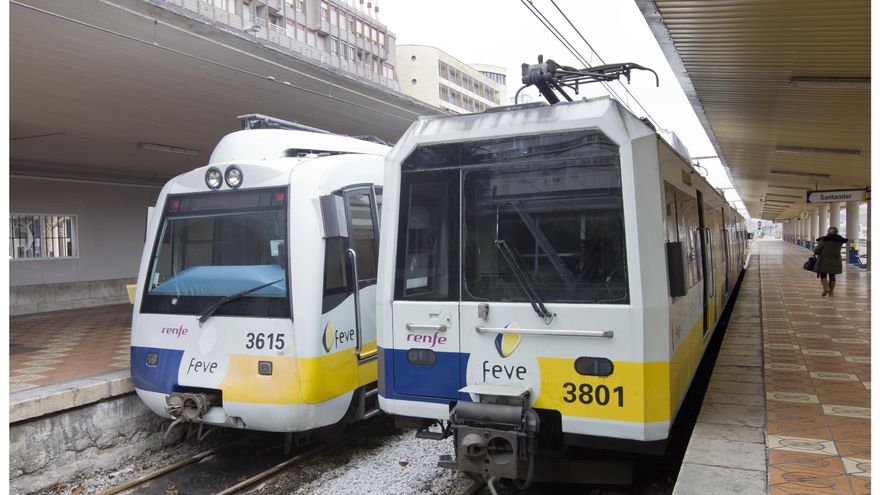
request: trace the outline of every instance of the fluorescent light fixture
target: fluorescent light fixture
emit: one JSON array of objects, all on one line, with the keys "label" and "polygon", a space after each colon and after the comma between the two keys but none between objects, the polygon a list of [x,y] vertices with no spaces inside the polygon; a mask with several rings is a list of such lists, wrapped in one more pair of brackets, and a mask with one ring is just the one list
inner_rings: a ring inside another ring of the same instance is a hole
[{"label": "fluorescent light fixture", "polygon": [[830,178],[830,174],[817,173],[809,172],[796,171],[776,170],[775,169],[770,171],[770,175],[783,175],[792,176],[809,177],[826,178]]},{"label": "fluorescent light fixture", "polygon": [[138,148],[146,150],[158,151],[181,154],[194,156],[199,154],[198,150],[184,148],[153,143],[139,142],[137,146]]},{"label": "fluorescent light fixture", "polygon": [[778,153],[811,153],[828,154],[852,156],[860,156],[860,150],[856,149],[821,148],[815,147],[805,147],[793,146],[777,145],[774,150]]},{"label": "fluorescent light fixture", "polygon": [[764,195],[766,196],[764,197],[771,197],[788,198],[799,199],[803,199],[803,197],[802,196],[792,195],[782,194],[772,193],[768,193]]},{"label": "fluorescent light fixture", "polygon": [[764,200],[765,203],[769,203],[788,204],[796,204],[796,202],[792,201],[785,201],[779,200],[768,199]]},{"label": "fluorescent light fixture", "polygon": [[804,191],[811,190],[811,188],[809,187],[788,186],[784,185],[777,185],[769,184],[768,187],[780,189],[786,189]]},{"label": "fluorescent light fixture", "polygon": [[871,77],[839,77],[835,76],[831,77],[803,76],[794,76],[789,79],[789,84],[793,85],[798,84],[865,84],[869,85],[871,81]]}]

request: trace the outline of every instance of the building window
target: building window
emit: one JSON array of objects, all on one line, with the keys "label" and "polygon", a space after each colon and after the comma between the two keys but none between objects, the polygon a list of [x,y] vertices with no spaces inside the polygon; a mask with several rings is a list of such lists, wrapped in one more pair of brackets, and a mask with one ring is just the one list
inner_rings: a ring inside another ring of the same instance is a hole
[{"label": "building window", "polygon": [[52,215],[10,214],[10,220],[9,237],[10,259],[14,260],[31,259],[48,259],[71,258],[77,257],[76,238],[76,215]]},{"label": "building window", "polygon": [[297,0],[297,10],[301,12],[301,13],[305,13],[306,11],[305,4],[305,0]]},{"label": "building window", "polygon": [[333,38],[331,38],[331,53],[335,55],[338,55],[339,51],[339,43],[337,39]]},{"label": "building window", "polygon": [[329,22],[330,21],[330,17],[329,6],[327,3],[322,1],[321,4],[321,18],[325,21]]},{"label": "building window", "polygon": [[358,35],[363,36],[364,32],[364,25],[362,21],[358,20],[357,23],[357,31]]},{"label": "building window", "polygon": [[336,8],[332,8],[330,11],[330,24],[334,26],[338,25],[338,12]]},{"label": "building window", "polygon": [[386,42],[385,33],[380,31],[378,35],[379,39],[379,45],[383,47],[387,46],[385,44]]}]

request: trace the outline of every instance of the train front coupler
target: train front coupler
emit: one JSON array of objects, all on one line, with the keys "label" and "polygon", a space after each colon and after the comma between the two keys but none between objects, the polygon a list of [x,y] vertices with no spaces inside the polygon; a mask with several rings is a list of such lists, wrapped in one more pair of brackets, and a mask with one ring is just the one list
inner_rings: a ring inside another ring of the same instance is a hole
[{"label": "train front coupler", "polygon": [[477,474],[491,484],[496,479],[504,478],[519,481],[520,488],[526,488],[532,481],[540,422],[537,412],[528,406],[528,391],[515,396],[503,395],[477,394],[482,402],[459,402],[450,413],[450,423],[454,433],[455,456],[442,456],[438,466]]},{"label": "train front coupler", "polygon": [[165,409],[166,413],[170,415],[174,421],[170,424],[163,437],[163,442],[174,427],[183,422],[194,423],[199,423],[200,427],[199,435],[199,439],[204,438],[201,434],[201,425],[203,416],[216,401],[215,397],[210,394],[182,392],[174,392],[166,395],[166,404]]}]

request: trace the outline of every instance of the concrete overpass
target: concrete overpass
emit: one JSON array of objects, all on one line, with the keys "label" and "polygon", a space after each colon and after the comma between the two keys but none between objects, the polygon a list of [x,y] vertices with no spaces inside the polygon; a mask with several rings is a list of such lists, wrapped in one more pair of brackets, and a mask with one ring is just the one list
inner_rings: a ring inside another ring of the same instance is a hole
[{"label": "concrete overpass", "polygon": [[[10,213],[75,216],[75,256],[58,259],[10,260],[10,307],[16,313],[125,301],[123,283],[135,277],[143,239],[145,212],[166,179],[206,163],[214,144],[225,134],[240,128],[234,116],[246,113],[262,113],[349,135],[372,135],[394,142],[419,115],[439,114],[439,109],[425,105],[375,82],[295,51],[284,50],[246,32],[218,25],[171,2],[140,0],[86,0],[71,2],[44,0],[16,0],[10,3]],[[180,149],[170,153],[139,147],[139,143],[153,143]]]}]

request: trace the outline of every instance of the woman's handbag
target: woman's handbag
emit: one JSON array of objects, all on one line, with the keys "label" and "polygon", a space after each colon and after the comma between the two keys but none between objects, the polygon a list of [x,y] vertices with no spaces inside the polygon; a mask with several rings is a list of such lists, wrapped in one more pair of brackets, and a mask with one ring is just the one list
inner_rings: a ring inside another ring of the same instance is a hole
[{"label": "woman's handbag", "polygon": [[803,264],[803,269],[809,271],[813,271],[817,261],[817,257],[816,256],[812,256]]}]

